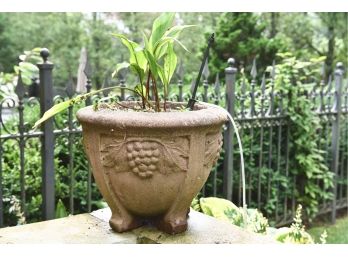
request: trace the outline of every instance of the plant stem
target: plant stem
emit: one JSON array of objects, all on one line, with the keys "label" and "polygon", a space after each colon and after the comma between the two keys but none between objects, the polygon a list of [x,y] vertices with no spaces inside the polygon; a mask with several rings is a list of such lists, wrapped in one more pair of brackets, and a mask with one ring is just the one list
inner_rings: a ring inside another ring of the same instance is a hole
[{"label": "plant stem", "polygon": [[167,89],[166,85],[163,85],[164,89],[164,102],[163,106],[165,113],[166,111],[166,103],[167,93]]},{"label": "plant stem", "polygon": [[153,88],[155,97],[156,111],[159,112],[160,112],[159,99],[157,88],[156,82],[153,76],[151,75],[152,82],[153,84]]},{"label": "plant stem", "polygon": [[146,99],[150,100],[149,99],[149,96],[150,84],[151,70],[149,70],[147,81],[146,86]]},{"label": "plant stem", "polygon": [[144,110],[145,108],[146,97],[144,97],[143,88],[142,82],[140,85],[141,89],[142,106]]}]

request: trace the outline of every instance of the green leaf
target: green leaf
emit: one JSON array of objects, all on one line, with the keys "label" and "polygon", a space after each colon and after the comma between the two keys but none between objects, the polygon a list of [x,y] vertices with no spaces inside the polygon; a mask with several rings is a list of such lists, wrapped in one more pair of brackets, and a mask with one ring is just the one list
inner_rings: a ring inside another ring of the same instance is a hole
[{"label": "green leaf", "polygon": [[55,105],[47,111],[44,114],[34,125],[33,129],[35,129],[42,123],[55,115],[60,112],[67,109],[72,103],[73,98],[69,100],[65,101]]},{"label": "green leaf", "polygon": [[25,60],[27,56],[28,55],[23,54],[19,56],[19,60],[21,61],[25,61]]},{"label": "green leaf", "polygon": [[142,83],[142,82],[144,79],[145,71],[137,64],[133,63],[131,64],[130,65],[130,70],[134,73],[138,75],[141,83]]},{"label": "green leaf", "polygon": [[316,63],[319,63],[324,61],[328,58],[325,56],[320,56],[316,58],[312,58],[311,57],[310,62]]},{"label": "green leaf", "polygon": [[144,32],[142,32],[143,36],[144,43],[145,47],[149,52],[153,53],[152,50],[153,50],[151,44],[150,46],[149,40],[147,36]]},{"label": "green leaf", "polygon": [[25,86],[26,85],[28,86],[32,84],[31,76],[26,75],[22,75],[22,80]]},{"label": "green leaf", "polygon": [[155,79],[157,78],[159,74],[158,73],[158,69],[159,65],[156,60],[154,56],[146,49],[145,48],[144,53],[148,61],[149,66],[151,71],[151,73]]},{"label": "green leaf", "polygon": [[[160,58],[164,55],[167,50],[168,46],[168,44],[172,43],[175,39],[177,39],[181,31],[187,28],[194,27],[196,26],[194,25],[183,25],[181,26],[175,26],[166,31],[166,32],[164,35],[158,42],[155,49],[154,48],[155,57],[159,59]],[[180,42],[179,43],[185,48],[183,49],[187,50],[185,46]]]},{"label": "green leaf", "polygon": [[59,199],[56,207],[55,218],[60,218],[67,217],[68,215],[67,211],[62,201],[60,200],[62,199]]},{"label": "green leaf", "polygon": [[40,53],[42,48],[41,47],[38,47],[34,48],[30,51],[37,54],[39,54]]},{"label": "green leaf", "polygon": [[20,70],[23,71],[35,72],[38,71],[38,67],[35,65],[29,62],[20,62],[19,65]]},{"label": "green leaf", "polygon": [[113,77],[121,70],[129,67],[130,65],[130,63],[126,62],[121,62],[123,63],[118,63],[116,66],[116,68],[114,72],[112,73],[112,77]]},{"label": "green leaf", "polygon": [[98,209],[100,209],[108,207],[107,203],[105,201],[101,200],[97,201],[92,201],[92,204],[96,205]]},{"label": "green leaf", "polygon": [[[101,92],[104,91],[112,89],[119,88],[119,86],[112,86],[114,87],[110,87],[104,88],[94,91],[81,95],[63,102],[59,103],[55,105],[45,112],[43,116],[34,124],[33,129],[36,129],[39,125],[55,115],[65,110],[70,106],[80,102],[88,97]],[[130,91],[135,92],[134,90],[128,88],[124,88]]]},{"label": "green leaf", "polygon": [[168,48],[168,45],[173,42],[173,38],[167,38],[169,37],[161,39],[161,40],[158,44],[154,52],[155,57],[159,60],[166,52]]},{"label": "green leaf", "polygon": [[158,71],[158,75],[163,85],[165,85],[165,86],[169,84],[164,73],[164,68],[161,66],[159,66],[157,67]]},{"label": "green leaf", "polygon": [[186,52],[190,52],[182,42],[177,39],[173,37],[172,37],[174,41],[178,43]]},{"label": "green leaf", "polygon": [[185,51],[189,52],[189,51],[183,43],[174,37],[165,37],[161,39],[155,49],[155,55],[157,59],[159,59],[164,55],[167,50],[169,44],[173,42],[175,42],[179,44]]},{"label": "green leaf", "polygon": [[164,58],[164,74],[166,78],[167,82],[167,85],[165,86],[168,86],[176,68],[177,62],[177,57],[174,51],[174,49],[173,44],[169,44],[168,47],[167,53]]},{"label": "green leaf", "polygon": [[187,28],[194,27],[196,27],[196,25],[177,25],[179,26],[174,26],[168,30],[166,31],[165,36],[173,37],[177,38],[182,31]]},{"label": "green leaf", "polygon": [[173,23],[175,17],[175,13],[163,13],[157,18],[156,18],[153,24],[151,35],[149,41],[150,46],[151,44],[152,49],[155,49],[158,42],[164,35],[166,31],[170,28]]},{"label": "green leaf", "polygon": [[236,223],[240,223],[242,219],[242,213],[240,209],[230,201],[224,199],[213,197],[210,197],[206,198],[200,198],[200,206],[204,214],[215,217],[215,218],[227,221],[237,225]]},{"label": "green leaf", "polygon": [[134,91],[138,93],[138,94],[143,96],[144,98],[146,95],[146,87],[143,85],[138,84],[138,86],[137,84],[134,88]]},{"label": "green leaf", "polygon": [[120,39],[123,44],[128,48],[130,55],[130,64],[137,64],[140,68],[144,70],[144,74],[147,66],[147,61],[142,50],[142,49],[137,43],[130,40],[125,36],[121,34],[112,33],[113,36]]}]

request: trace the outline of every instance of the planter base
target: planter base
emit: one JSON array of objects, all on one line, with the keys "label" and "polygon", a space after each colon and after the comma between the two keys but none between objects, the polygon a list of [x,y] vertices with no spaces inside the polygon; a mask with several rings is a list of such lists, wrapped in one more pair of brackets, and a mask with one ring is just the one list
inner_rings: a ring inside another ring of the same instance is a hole
[{"label": "planter base", "polygon": [[156,225],[156,227],[160,230],[169,234],[176,234],[181,233],[187,230],[187,219],[185,218],[184,220],[180,220],[168,221],[160,220]]},{"label": "planter base", "polygon": [[117,232],[119,232],[119,233],[128,231],[142,226],[144,224],[140,221],[135,219],[130,220],[119,218],[115,218],[111,217],[109,221],[109,224],[112,229]]},{"label": "planter base", "polygon": [[181,233],[187,230],[188,223],[187,220],[188,219],[190,210],[188,210],[185,217],[175,217],[169,220],[162,217],[145,219],[146,218],[125,218],[111,217],[109,221],[110,227],[115,231],[120,233],[129,231],[149,224],[152,225],[158,229],[169,234],[174,234]]}]

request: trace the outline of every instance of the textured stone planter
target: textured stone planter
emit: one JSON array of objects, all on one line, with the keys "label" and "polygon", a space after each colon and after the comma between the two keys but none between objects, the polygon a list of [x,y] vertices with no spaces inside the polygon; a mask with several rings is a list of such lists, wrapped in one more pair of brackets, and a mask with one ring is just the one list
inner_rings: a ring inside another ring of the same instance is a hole
[{"label": "textured stone planter", "polygon": [[[207,180],[213,164],[217,161],[222,144],[221,126],[227,121],[227,116],[222,110],[202,104],[196,104],[194,111],[178,112],[179,111],[154,113],[102,109],[95,111],[90,107],[81,108],[76,115],[83,128],[83,139],[86,152],[91,165],[96,182],[104,198],[112,210],[110,225],[116,232],[123,232],[140,226],[146,222],[151,222],[161,230],[172,234],[182,232],[187,229],[187,216],[191,202]],[[168,106],[173,108],[183,104],[177,103],[169,103]],[[134,105],[134,102],[123,102],[122,105]]]}]

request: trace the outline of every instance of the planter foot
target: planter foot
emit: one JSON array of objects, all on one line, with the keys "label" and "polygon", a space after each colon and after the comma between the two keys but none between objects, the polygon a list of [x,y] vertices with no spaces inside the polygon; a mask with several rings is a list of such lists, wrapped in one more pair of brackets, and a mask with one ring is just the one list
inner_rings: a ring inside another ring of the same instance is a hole
[{"label": "planter foot", "polygon": [[180,218],[182,217],[170,220],[159,220],[156,225],[156,227],[160,230],[165,232],[169,234],[174,234],[181,233],[187,230],[187,222],[186,217],[184,218]]},{"label": "planter foot", "polygon": [[134,219],[127,219],[116,217],[111,217],[111,219],[109,221],[110,227],[115,231],[121,233],[119,232],[123,232],[131,230],[139,227],[143,225],[141,221]]}]

